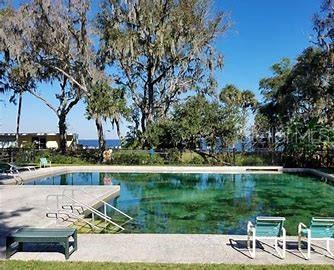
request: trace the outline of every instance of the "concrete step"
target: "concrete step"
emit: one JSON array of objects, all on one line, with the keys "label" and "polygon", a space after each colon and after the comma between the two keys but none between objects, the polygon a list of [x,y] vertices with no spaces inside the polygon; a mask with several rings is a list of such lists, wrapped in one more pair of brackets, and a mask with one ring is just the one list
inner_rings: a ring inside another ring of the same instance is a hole
[{"label": "concrete step", "polygon": [[79,220],[75,222],[70,226],[78,230],[78,233],[98,233],[96,234],[103,233],[116,233],[120,231],[120,229],[118,227],[111,224],[107,223],[106,224],[104,220],[98,220],[92,221],[92,219],[88,218],[84,218],[86,221],[96,226],[92,228],[90,225],[85,222],[81,220]]}]

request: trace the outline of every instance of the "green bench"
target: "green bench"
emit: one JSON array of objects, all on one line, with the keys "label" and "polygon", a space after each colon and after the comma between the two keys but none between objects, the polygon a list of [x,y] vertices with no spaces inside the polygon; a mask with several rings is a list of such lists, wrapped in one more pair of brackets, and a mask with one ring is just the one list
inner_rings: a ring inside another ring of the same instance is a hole
[{"label": "green bench", "polygon": [[[73,252],[77,250],[77,233],[76,229],[66,228],[22,228],[16,232],[9,235],[6,239],[6,258],[8,258],[18,251],[23,249],[23,243],[57,243],[63,245],[64,249],[65,258],[68,259]],[[74,247],[73,248],[70,253],[70,246]],[[17,244],[17,246],[13,247],[13,244]],[[70,242],[71,237],[74,239]]]}]

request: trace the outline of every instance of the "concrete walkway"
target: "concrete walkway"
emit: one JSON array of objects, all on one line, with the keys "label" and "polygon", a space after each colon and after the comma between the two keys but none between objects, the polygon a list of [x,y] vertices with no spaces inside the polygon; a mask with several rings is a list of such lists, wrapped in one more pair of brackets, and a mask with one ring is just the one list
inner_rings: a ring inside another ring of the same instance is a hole
[{"label": "concrete walkway", "polygon": [[[245,236],[211,235],[177,234],[119,234],[115,235],[101,234],[87,234],[78,236],[79,250],[70,256],[70,261],[95,261],[169,263],[228,263],[251,264],[334,264],[334,260],[322,255],[325,251],[317,247],[312,253],[311,261],[305,261],[297,249],[296,237],[289,238],[287,244],[287,257],[284,261],[277,257],[272,242],[258,243],[257,259],[251,259],[246,248]],[[55,221],[45,218],[45,199],[48,194],[61,193],[64,189],[83,188],[81,187],[47,186],[0,186],[0,259],[4,254],[4,237],[10,232],[24,226],[45,227],[55,225]],[[96,171],[111,172],[191,172],[214,173],[240,173],[240,170],[249,173],[247,169],[256,170],[251,173],[274,173],[267,168],[257,167],[228,167],[191,167],[131,166],[74,166],[72,167],[56,167],[44,169],[40,169],[35,172],[25,172],[21,174],[22,179],[26,181],[49,175],[68,173],[79,171],[84,172]],[[25,252],[16,253],[11,259],[26,260],[57,260],[64,261],[64,255],[58,252],[60,247],[31,246],[25,246]],[[102,198],[118,195],[119,186],[85,186],[85,190]],[[282,172],[282,167],[270,168],[278,173]],[[89,200],[84,202],[91,205],[96,204],[96,200]]]},{"label": "concrete walkway", "polygon": [[[211,235],[181,234],[128,234],[108,235],[89,234],[78,236],[78,250],[70,256],[69,261],[91,261],[132,262],[163,263],[209,263],[242,264],[333,264],[334,260],[326,257],[318,253],[312,252],[310,261],[303,259],[297,249],[296,238],[289,238],[287,245],[288,248],[285,260],[278,258],[271,242],[265,242],[258,243],[258,247],[256,259],[251,259],[246,248],[245,236]],[[13,255],[10,259],[17,260],[50,260],[65,261],[64,255],[57,251],[58,247],[49,247],[47,252],[40,252],[41,247],[33,246],[24,248],[30,252],[19,252]],[[317,247],[316,252],[325,252]],[[41,248],[45,251],[45,246]]]},{"label": "concrete walkway", "polygon": [[[46,217],[47,207],[51,209],[56,209],[56,199],[51,197],[47,206],[46,197],[51,194],[66,194],[79,200],[89,206],[98,207],[99,202],[98,201],[102,199],[108,200],[119,195],[120,187],[116,185],[106,186],[13,186],[10,185],[6,186],[0,186],[0,255],[5,251],[4,238],[10,233],[22,227],[41,227],[68,226],[68,223],[56,221],[55,219]],[[91,196],[85,196],[80,189],[83,189],[93,195]]]}]

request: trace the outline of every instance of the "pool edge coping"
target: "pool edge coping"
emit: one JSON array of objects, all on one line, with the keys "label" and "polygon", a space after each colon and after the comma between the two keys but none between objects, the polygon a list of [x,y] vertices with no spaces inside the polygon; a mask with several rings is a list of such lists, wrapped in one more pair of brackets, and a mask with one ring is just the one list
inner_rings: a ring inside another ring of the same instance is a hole
[{"label": "pool edge coping", "polygon": [[[221,173],[228,174],[226,173],[234,174],[241,173],[254,174],[299,173],[305,173],[329,180],[329,181],[334,182],[334,175],[323,172],[316,169],[306,168],[285,168],[281,166],[199,166],[195,167],[183,166],[124,166],[102,165],[87,166],[87,165],[77,165],[75,166],[62,166],[46,168],[42,168],[35,171],[26,171],[19,174],[20,177],[23,182],[27,182],[35,179],[67,173],[84,172],[105,172],[128,173]],[[16,181],[15,178],[5,178],[0,180],[0,184],[5,185],[15,185]]]}]

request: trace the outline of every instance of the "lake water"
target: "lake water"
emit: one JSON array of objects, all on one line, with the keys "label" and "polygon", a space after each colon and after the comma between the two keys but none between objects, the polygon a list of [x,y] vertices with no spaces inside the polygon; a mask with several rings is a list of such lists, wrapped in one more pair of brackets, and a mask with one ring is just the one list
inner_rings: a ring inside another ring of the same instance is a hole
[{"label": "lake water", "polygon": [[[98,148],[98,140],[94,139],[81,139],[83,140],[79,140],[79,144],[83,145],[84,147],[91,148]],[[106,139],[106,144],[107,148],[119,148],[121,144],[119,139],[108,139],[107,141]]]}]

